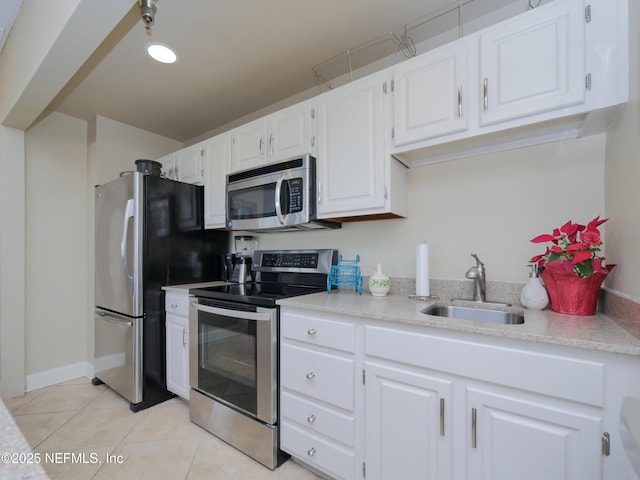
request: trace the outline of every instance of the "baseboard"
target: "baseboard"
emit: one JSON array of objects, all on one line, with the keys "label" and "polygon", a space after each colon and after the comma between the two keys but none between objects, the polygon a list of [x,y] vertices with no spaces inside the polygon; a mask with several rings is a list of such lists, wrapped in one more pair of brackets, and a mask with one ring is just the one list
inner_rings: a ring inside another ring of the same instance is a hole
[{"label": "baseboard", "polygon": [[26,390],[27,392],[82,377],[93,378],[94,367],[91,362],[84,361],[68,365],[47,370],[32,374],[26,375]]}]

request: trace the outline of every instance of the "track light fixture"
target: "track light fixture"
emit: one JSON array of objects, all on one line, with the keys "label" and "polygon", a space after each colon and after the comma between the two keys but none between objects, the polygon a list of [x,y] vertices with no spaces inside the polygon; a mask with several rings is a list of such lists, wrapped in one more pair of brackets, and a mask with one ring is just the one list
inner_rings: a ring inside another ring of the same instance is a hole
[{"label": "track light fixture", "polygon": [[141,13],[141,18],[146,30],[148,35],[152,34],[151,33],[151,27],[154,23],[155,19],[155,15],[157,11],[157,7],[153,0],[138,0],[138,4],[140,5]]}]

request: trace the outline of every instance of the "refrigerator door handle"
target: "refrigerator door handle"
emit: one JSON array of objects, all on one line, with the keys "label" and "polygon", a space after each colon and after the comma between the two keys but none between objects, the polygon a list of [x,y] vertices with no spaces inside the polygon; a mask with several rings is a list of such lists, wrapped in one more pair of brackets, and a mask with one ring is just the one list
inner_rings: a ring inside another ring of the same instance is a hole
[{"label": "refrigerator door handle", "polygon": [[122,267],[124,278],[128,294],[132,296],[134,292],[134,276],[129,273],[128,268],[128,264],[127,243],[129,228],[129,219],[134,216],[134,199],[129,199],[126,204],[123,221],[122,237],[120,246]]}]

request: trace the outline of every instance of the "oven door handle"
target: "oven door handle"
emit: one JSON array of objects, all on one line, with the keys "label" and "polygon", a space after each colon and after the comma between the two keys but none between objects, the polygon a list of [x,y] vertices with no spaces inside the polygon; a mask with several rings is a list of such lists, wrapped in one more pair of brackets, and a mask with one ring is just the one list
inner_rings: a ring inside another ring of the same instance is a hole
[{"label": "oven door handle", "polygon": [[196,310],[221,316],[245,319],[252,321],[270,321],[272,317],[270,313],[266,312],[253,312],[227,309],[201,305],[196,302],[198,301],[191,301],[191,306]]},{"label": "oven door handle", "polygon": [[286,220],[282,212],[282,206],[280,201],[283,182],[284,182],[286,178],[283,174],[276,182],[275,191],[275,211],[278,219],[281,224],[285,225]]}]

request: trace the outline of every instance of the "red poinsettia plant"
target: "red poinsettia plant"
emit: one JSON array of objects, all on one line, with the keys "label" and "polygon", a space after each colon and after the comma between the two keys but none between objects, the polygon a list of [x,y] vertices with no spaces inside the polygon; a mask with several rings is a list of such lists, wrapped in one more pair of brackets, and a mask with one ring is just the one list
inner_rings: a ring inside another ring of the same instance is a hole
[{"label": "red poinsettia plant", "polygon": [[602,245],[601,236],[598,227],[609,219],[602,219],[598,216],[585,225],[574,223],[570,220],[559,228],[554,229],[552,234],[544,234],[537,236],[530,241],[534,243],[552,242],[551,246],[546,249],[545,253],[532,257],[530,262],[536,263],[539,269],[554,261],[560,261],[568,274],[572,272],[580,277],[587,278],[596,272],[607,274],[609,271],[604,264],[605,257],[598,256]]}]

